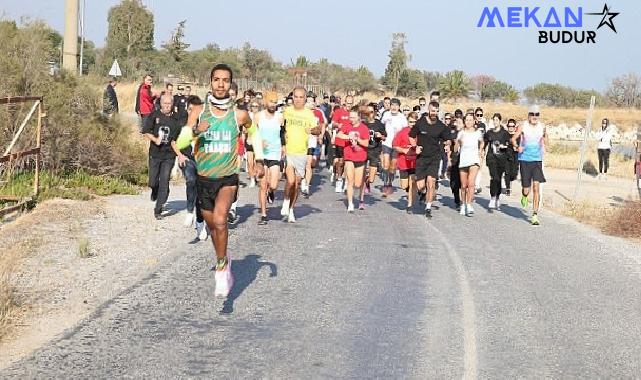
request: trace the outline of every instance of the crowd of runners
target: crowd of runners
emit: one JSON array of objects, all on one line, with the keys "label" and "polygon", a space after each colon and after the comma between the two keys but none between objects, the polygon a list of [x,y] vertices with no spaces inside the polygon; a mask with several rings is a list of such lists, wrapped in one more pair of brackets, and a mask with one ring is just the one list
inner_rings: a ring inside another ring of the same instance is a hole
[{"label": "crowd of runners", "polygon": [[[301,87],[296,87],[283,99],[276,93],[247,91],[239,98],[232,71],[227,65],[220,64],[211,69],[211,91],[202,99],[196,95],[164,93],[154,98],[150,90],[151,76],[146,76],[138,91],[136,109],[141,117],[141,132],[149,142],[149,183],[156,219],[163,219],[163,206],[169,196],[169,178],[176,158],[185,178],[187,206],[186,226],[196,225],[197,239],[206,240],[210,231],[216,255],[216,294],[226,296],[232,287],[231,264],[227,249],[229,225],[237,222],[236,206],[240,184],[239,172],[245,167],[249,187],[258,187],[259,225],[269,224],[267,208],[280,200],[280,216],[290,223],[296,223],[296,207],[299,196],[311,197],[313,176],[327,175],[335,192],[346,196],[346,212],[353,213],[366,209],[366,197],[391,197],[396,188],[405,193],[406,203],[405,212],[412,215],[420,203],[422,215],[432,219],[438,188],[449,186],[454,199],[453,207],[463,216],[474,216],[474,196],[482,191],[481,166],[487,165],[490,175],[490,209],[501,209],[500,195],[511,195],[511,183],[520,175],[522,188],[520,203],[525,210],[532,203],[531,224],[539,225],[540,184],[545,182],[542,163],[547,137],[538,106],[529,107],[526,121],[506,120],[497,112],[488,120],[480,107],[444,113],[439,101],[439,92],[433,92],[428,99],[421,97],[413,108],[402,104],[399,99],[386,97],[379,101],[356,100],[351,94],[343,98],[325,95],[321,98]],[[382,184],[378,191],[373,185],[379,176]],[[281,197],[278,191],[283,177],[285,181]]]}]

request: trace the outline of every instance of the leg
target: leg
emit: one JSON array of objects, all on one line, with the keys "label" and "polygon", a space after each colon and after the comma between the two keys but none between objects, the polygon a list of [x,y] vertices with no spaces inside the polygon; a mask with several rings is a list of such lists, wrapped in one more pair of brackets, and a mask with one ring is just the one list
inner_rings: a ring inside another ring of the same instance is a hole
[{"label": "leg", "polygon": [[416,186],[415,181],[416,183],[416,179],[414,174],[410,174],[408,180],[408,189],[407,193],[408,201],[408,208],[410,208],[413,206],[414,194],[414,190]]},{"label": "leg", "polygon": [[306,163],[304,179],[305,179],[306,187],[309,187],[311,183],[312,175],[312,170],[313,164],[312,166],[313,156],[311,155],[307,155],[307,159]]},{"label": "leg", "polygon": [[354,163],[350,161],[345,161],[345,171],[347,182],[346,191],[347,189],[347,197],[348,207],[353,204],[353,195],[354,189],[353,191],[355,180],[355,172]]},{"label": "leg", "polygon": [[429,207],[434,200],[435,199],[436,191],[436,182],[437,178],[430,175],[429,176],[428,174],[426,186],[427,184],[427,196],[426,201]]},{"label": "leg", "polygon": [[196,180],[197,174],[195,162],[192,160],[187,160],[183,168],[182,169],[186,184],[187,212],[192,213],[194,211],[197,193],[196,188]]},{"label": "leg", "polygon": [[203,210],[203,215],[208,226],[212,232],[212,240],[217,258],[222,258],[227,255],[228,233],[227,215],[234,198],[237,186],[222,186],[216,196],[213,210]]},{"label": "leg", "polygon": [[[467,196],[469,185],[468,174],[467,170],[461,170],[459,171],[460,181],[460,195],[461,199],[464,204],[467,204]],[[473,181],[471,185],[474,185]]]},{"label": "leg", "polygon": [[247,151],[246,154],[247,160],[248,176],[250,180],[250,181],[254,180],[255,173],[254,168],[255,164],[254,159],[254,152],[252,151]]},{"label": "leg", "polygon": [[149,170],[148,185],[152,192],[151,199],[155,201],[158,195],[158,187],[160,170],[161,160],[149,157]]},{"label": "leg", "polygon": [[498,169],[499,163],[495,160],[488,162],[488,167],[490,174],[490,194],[491,198],[496,198],[499,194],[501,183],[501,178],[499,174],[499,167]]},{"label": "leg", "polygon": [[359,189],[362,196],[363,192],[364,182],[365,167],[363,164],[362,166],[355,168],[354,179],[354,184],[355,188]]},{"label": "leg", "polygon": [[533,214],[537,214],[539,210],[540,194],[540,183],[537,181],[533,181],[532,191],[533,193]]},{"label": "leg", "polygon": [[609,159],[611,150],[610,149],[606,149],[604,153],[604,174],[607,174],[609,167]]},{"label": "leg", "polygon": [[468,185],[469,183],[467,194],[467,203],[471,205],[474,201],[475,189],[476,177],[480,171],[480,167],[478,166],[472,166],[469,168],[468,179]]},{"label": "leg", "polygon": [[259,205],[261,212],[261,216],[266,216],[267,211],[266,211],[268,184],[270,173],[271,168],[266,168],[266,172],[263,176],[259,177],[259,187],[260,185],[259,194]]},{"label": "leg", "polygon": [[156,201],[156,205],[154,210],[155,214],[161,214],[162,210],[162,206],[166,203],[169,195],[169,183],[170,179],[171,171],[173,167],[175,159],[170,159],[168,160],[162,160],[160,164],[158,180],[158,197]]},{"label": "leg", "polygon": [[386,153],[383,153],[381,157],[381,171],[383,178],[382,177],[384,187],[387,186],[388,180],[388,172],[390,164],[390,155]]},{"label": "leg", "polygon": [[388,172],[388,186],[391,188],[393,185],[393,181],[394,181],[397,162],[397,161],[393,154],[391,157],[390,155],[390,160]]}]

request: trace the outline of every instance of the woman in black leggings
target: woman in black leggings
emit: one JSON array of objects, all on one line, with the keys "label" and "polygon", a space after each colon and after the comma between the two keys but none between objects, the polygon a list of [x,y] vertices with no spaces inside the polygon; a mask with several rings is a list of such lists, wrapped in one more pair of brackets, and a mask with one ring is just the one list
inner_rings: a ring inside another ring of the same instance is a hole
[{"label": "woman in black leggings", "polygon": [[611,150],[611,143],[613,135],[612,131],[609,127],[609,121],[606,117],[602,121],[602,130],[597,133],[597,139],[598,143],[597,150],[598,148],[599,171],[598,179],[605,179],[608,170],[609,164],[609,158]]}]

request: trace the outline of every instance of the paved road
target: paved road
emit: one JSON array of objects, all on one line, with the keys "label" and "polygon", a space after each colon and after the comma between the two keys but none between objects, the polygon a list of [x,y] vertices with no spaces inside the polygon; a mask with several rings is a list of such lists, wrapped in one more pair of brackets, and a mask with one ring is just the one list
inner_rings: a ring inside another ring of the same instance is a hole
[{"label": "paved road", "polygon": [[[488,214],[486,199],[480,199],[477,215],[463,218],[450,208],[449,189],[441,189],[444,204],[429,222],[421,215],[406,215],[403,200],[377,200],[364,211],[349,216],[341,199],[321,178],[314,195],[297,209],[298,223],[291,225],[274,219],[268,226],[256,226],[255,190],[244,189],[241,194],[241,222],[232,233],[231,244],[236,285],[228,300],[215,299],[210,244],[185,245],[176,258],[104,305],[89,318],[46,347],[0,373],[0,378],[115,378],[413,378],[629,378],[641,375],[641,247],[601,235],[566,219],[544,213],[541,227],[530,227],[520,209],[507,205],[501,213]],[[279,210],[274,207],[269,214],[276,219]],[[179,225],[182,213],[172,218]]]}]

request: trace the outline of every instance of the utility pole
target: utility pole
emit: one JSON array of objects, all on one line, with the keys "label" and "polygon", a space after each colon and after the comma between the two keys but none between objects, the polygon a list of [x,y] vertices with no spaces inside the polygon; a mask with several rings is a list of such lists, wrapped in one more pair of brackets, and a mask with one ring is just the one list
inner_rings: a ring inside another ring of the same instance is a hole
[{"label": "utility pole", "polygon": [[73,73],[77,73],[78,45],[78,0],[65,0],[65,25],[63,51],[63,62],[62,67],[67,70]]},{"label": "utility pole", "polygon": [[591,96],[590,106],[586,122],[586,126],[584,132],[583,141],[580,150],[580,160],[577,172],[577,177],[575,189],[574,194],[574,201],[577,201],[579,193],[584,162],[585,162],[585,152],[587,148],[587,141],[592,127],[592,123],[593,113],[595,105],[595,96]]},{"label": "utility pole", "polygon": [[81,18],[80,23],[80,29],[81,37],[80,50],[79,71],[79,75],[82,76],[83,72],[83,67],[84,47],[84,42],[85,38],[84,33],[85,27],[84,29],[85,23],[85,6],[86,4],[85,0],[82,0]]}]

